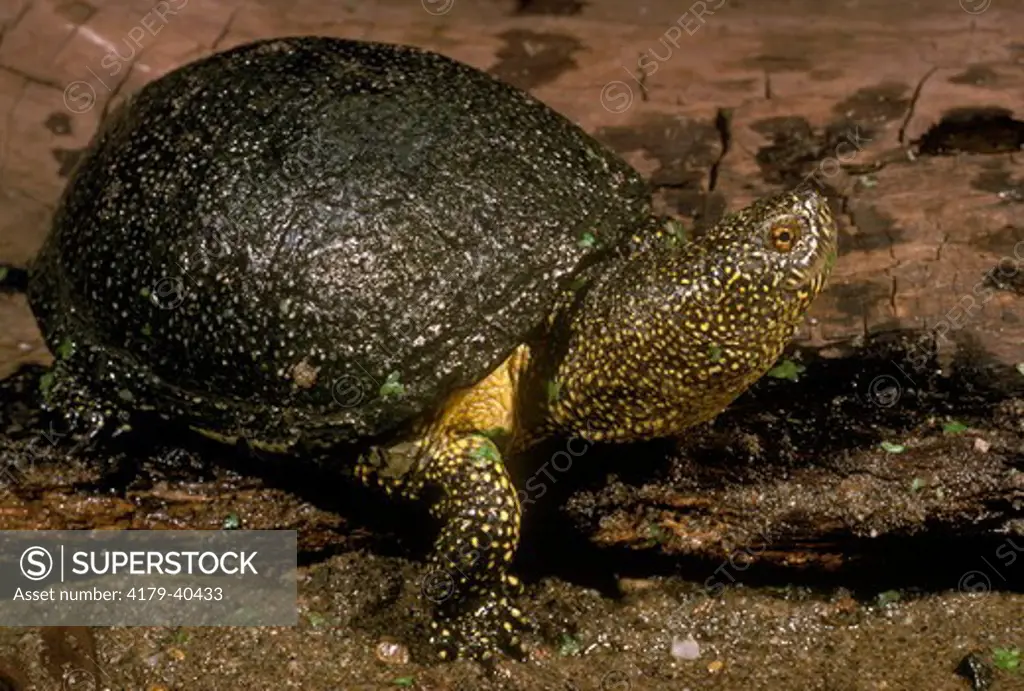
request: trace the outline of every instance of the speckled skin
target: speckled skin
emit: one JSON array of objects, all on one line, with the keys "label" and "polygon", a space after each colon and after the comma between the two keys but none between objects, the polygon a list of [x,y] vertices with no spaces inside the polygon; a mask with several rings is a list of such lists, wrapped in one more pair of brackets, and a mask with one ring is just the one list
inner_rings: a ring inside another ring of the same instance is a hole
[{"label": "speckled skin", "polygon": [[142,410],[179,420],[214,438],[287,451],[330,448],[366,482],[413,499],[431,485],[443,490],[431,512],[443,520],[424,593],[439,604],[431,638],[443,657],[489,658],[496,649],[517,650],[525,618],[508,597],[520,584],[506,571],[518,546],[521,507],[502,460],[551,433],[622,442],[676,434],[716,414],[773,364],[829,272],[835,257],[835,226],[822,199],[812,192],[779,195],[727,218],[697,241],[681,244],[662,219],[653,218],[641,176],[565,119],[526,95],[447,58],[409,48],[322,38],[291,38],[249,44],[186,66],[149,85],[106,124],[68,186],[31,277],[28,296],[57,362],[43,383],[48,403],[86,431],[129,428]]},{"label": "speckled skin", "polygon": [[[629,441],[681,434],[688,427],[711,419],[762,375],[776,361],[826,279],[836,256],[834,221],[823,199],[812,191],[763,199],[721,221],[696,242],[676,246],[676,236],[663,226],[620,259],[584,273],[584,284],[558,308],[545,340],[564,344],[564,351],[537,368],[541,378],[556,381],[557,393],[545,408],[541,423],[553,430],[580,434],[597,441]],[[784,246],[776,236],[792,238]]]}]

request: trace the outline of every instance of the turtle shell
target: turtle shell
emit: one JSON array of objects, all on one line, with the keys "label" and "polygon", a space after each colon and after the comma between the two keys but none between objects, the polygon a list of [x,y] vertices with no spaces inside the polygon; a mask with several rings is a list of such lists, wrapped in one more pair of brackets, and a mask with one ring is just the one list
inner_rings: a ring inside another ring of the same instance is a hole
[{"label": "turtle shell", "polygon": [[76,377],[92,394],[126,407],[188,417],[206,429],[258,439],[282,439],[324,430],[339,441],[383,434],[427,410],[451,390],[477,381],[503,360],[548,313],[567,280],[649,217],[649,192],[638,174],[569,121],[519,90],[453,60],[414,48],[320,37],[296,37],[255,42],[188,64],[147,85],[106,122],[73,174],[33,273],[30,299],[52,351],[69,361],[62,376]]}]

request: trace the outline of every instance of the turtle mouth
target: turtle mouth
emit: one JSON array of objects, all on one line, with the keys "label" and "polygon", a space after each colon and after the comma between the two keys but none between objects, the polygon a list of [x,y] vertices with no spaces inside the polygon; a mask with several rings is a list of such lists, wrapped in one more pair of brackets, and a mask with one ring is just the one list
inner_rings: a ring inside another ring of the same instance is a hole
[{"label": "turtle mouth", "polygon": [[836,259],[836,248],[831,245],[818,251],[809,264],[792,270],[785,283],[786,290],[800,292],[808,292],[812,296],[819,294],[827,281]]},{"label": "turtle mouth", "polygon": [[830,275],[837,258],[837,229],[831,216],[824,207],[818,213],[814,221],[818,226],[819,232],[813,246],[809,248],[805,259],[793,266],[785,283],[786,289],[800,293],[808,293],[810,297],[816,296],[824,287]]}]

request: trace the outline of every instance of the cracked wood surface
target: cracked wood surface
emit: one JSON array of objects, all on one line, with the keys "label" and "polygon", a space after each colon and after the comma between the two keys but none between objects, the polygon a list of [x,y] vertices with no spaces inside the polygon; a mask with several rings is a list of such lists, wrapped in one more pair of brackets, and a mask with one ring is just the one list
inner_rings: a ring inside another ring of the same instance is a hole
[{"label": "cracked wood surface", "polygon": [[[0,10],[0,261],[23,266],[39,248],[67,174],[109,107],[161,73],[216,49],[275,34],[316,33],[414,44],[441,52],[491,72],[530,91],[613,147],[653,180],[661,208],[684,217],[712,218],[755,197],[812,175],[832,189],[843,220],[842,252],[832,285],[811,313],[819,321],[800,336],[815,345],[894,328],[940,327],[952,337],[971,333],[1002,363],[1017,362],[1024,329],[1015,293],[980,289],[984,274],[1000,264],[1008,277],[1024,254],[1019,216],[1024,205],[1024,164],[1019,153],[914,156],[915,142],[954,108],[1000,108],[1024,120],[1024,9],[997,2],[982,13],[971,15],[954,2],[858,3],[774,2],[755,6],[726,2],[700,19],[674,2],[611,3],[538,3],[578,13],[568,16],[514,11],[516,3],[455,1],[287,2],[233,0],[91,1],[8,0]],[[0,315],[7,326],[0,335],[0,374],[22,361],[45,361],[47,355],[19,297],[0,300]]]},{"label": "cracked wood surface", "polygon": [[[815,320],[799,336],[803,344],[819,346],[890,329],[937,327],[950,339],[973,338],[1000,363],[1018,363],[1024,327],[1016,293],[985,288],[984,275],[1002,262],[1004,283],[1012,284],[1024,237],[1024,169],[1019,151],[930,156],[917,143],[953,109],[1004,108],[1011,138],[1024,113],[1024,11],[996,2],[983,14],[969,15],[957,3],[860,1],[837,7],[807,0],[743,5],[725,2],[700,25],[675,2],[591,2],[574,15],[515,12],[516,2],[379,1],[366,3],[181,0],[154,2],[10,0],[0,8],[0,262],[24,266],[38,249],[68,173],[110,105],[183,62],[255,38],[285,34],[316,33],[414,44],[450,55],[527,89],[614,148],[652,180],[659,208],[702,224],[767,192],[814,177],[829,189],[842,222],[841,254],[832,283],[811,312]],[[864,454],[844,472],[809,469],[793,479],[768,478],[761,486],[778,501],[770,517],[780,524],[797,525],[779,544],[792,544],[841,529],[871,529],[876,516],[820,511],[810,534],[787,511],[786,495],[798,504],[858,474],[860,496],[881,495],[876,478],[859,470],[876,462]],[[1021,489],[1010,461],[968,454],[965,467],[1008,476],[997,488],[962,482],[961,491],[929,503],[923,495],[906,508],[918,526],[1019,500]],[[23,363],[48,361],[48,356],[22,297],[0,295],[0,378]],[[743,510],[746,489],[716,494],[719,510],[703,524],[689,523],[689,530],[715,537],[706,543],[741,541],[750,528]],[[645,525],[626,508],[601,527],[600,540],[629,545]],[[920,462],[928,473],[938,474],[958,456],[942,449]],[[885,486],[896,495],[917,478],[911,468]],[[887,517],[884,529],[909,531],[905,514]],[[641,493],[634,501],[656,506],[659,501]]]}]

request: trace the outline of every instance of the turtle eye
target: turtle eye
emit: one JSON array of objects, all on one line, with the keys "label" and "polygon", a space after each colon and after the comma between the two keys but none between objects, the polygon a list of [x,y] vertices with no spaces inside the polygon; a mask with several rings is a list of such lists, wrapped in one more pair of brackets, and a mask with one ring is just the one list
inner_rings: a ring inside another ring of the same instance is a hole
[{"label": "turtle eye", "polygon": [[772,225],[769,234],[770,241],[775,250],[785,253],[790,252],[796,244],[801,235],[801,226],[799,221],[794,218],[786,218],[778,221]]}]

